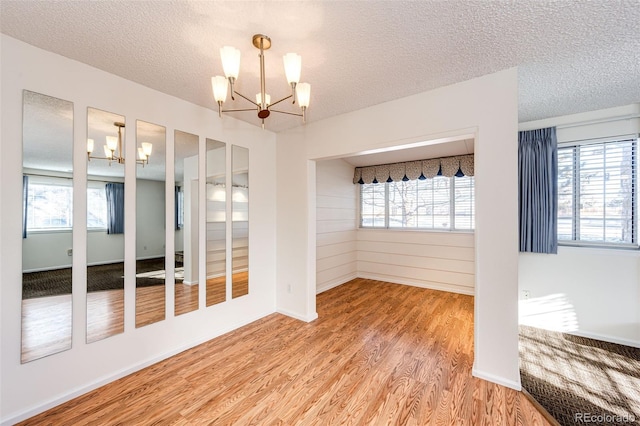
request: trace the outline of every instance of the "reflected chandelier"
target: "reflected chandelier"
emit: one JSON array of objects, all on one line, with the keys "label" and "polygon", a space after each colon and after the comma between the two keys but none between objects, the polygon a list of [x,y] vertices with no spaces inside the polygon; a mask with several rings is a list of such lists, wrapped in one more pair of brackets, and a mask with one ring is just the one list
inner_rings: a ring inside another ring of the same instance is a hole
[{"label": "reflected chandelier", "polygon": [[[93,156],[94,146],[95,144],[93,139],[87,139],[87,148],[88,162],[92,159],[100,159],[109,160],[109,167],[113,161],[123,165],[125,162],[124,153],[122,145],[122,130],[125,126],[125,124],[121,122],[114,122],[114,126],[118,127],[118,136],[106,136],[106,144],[103,146],[105,157]],[[152,149],[152,144],[147,142],[142,142],[140,147],[138,149],[138,158],[135,163],[143,165],[148,164]]]},{"label": "reflected chandelier", "polygon": [[[287,53],[283,58],[286,77],[291,89],[291,94],[272,103],[270,95],[266,93],[265,83],[264,50],[268,50],[271,46],[271,40],[268,36],[261,34],[255,34],[252,40],[254,47],[259,48],[260,70],[260,93],[257,93],[255,102],[246,96],[234,90],[234,85],[238,78],[240,61],[240,51],[234,47],[224,46],[220,50],[223,68],[225,76],[212,76],[212,84],[213,94],[218,106],[220,116],[225,112],[257,111],[258,118],[262,120],[262,128],[264,128],[264,120],[273,112],[303,117],[303,124],[306,120],[306,110],[309,105],[310,95],[310,83],[299,83],[301,68],[301,56],[294,53]],[[229,90],[231,94],[231,99],[235,100],[235,94],[255,105],[251,108],[222,110],[222,105],[226,100]],[[273,109],[272,107],[292,97],[292,104],[296,104],[296,97],[302,112],[298,113]]]}]

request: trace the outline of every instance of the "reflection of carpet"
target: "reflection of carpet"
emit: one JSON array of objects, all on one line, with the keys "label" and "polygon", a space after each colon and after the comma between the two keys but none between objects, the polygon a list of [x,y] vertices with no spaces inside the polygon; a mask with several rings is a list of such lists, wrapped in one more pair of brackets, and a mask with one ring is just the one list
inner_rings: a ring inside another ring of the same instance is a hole
[{"label": "reflection of carpet", "polygon": [[[27,273],[23,274],[23,299],[66,294],[70,294],[72,286],[71,281],[71,268]],[[124,288],[124,264],[121,262],[112,264],[91,266],[87,267],[87,291],[92,292]],[[157,258],[136,261],[136,268],[138,275],[155,271],[162,271],[164,276],[164,258]],[[149,277],[141,277],[136,279],[136,287],[145,287],[164,284],[164,279]]]},{"label": "reflection of carpet", "polygon": [[[640,349],[526,326],[520,326],[520,363],[522,386],[562,425],[573,425],[586,423],[608,425],[619,424],[640,425]],[[586,415],[581,413],[587,413],[591,416],[609,416],[590,421],[583,421]]]},{"label": "reflection of carpet", "polygon": [[[136,278],[149,278],[156,279],[165,280],[166,272],[163,268],[162,270],[158,270],[136,274]],[[180,282],[184,280],[184,267],[175,268],[175,279]]]}]

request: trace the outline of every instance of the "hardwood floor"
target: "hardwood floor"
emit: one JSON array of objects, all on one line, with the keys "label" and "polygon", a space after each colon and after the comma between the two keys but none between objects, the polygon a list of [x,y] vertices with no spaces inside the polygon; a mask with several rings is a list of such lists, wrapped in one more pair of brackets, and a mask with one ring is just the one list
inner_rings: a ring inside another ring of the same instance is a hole
[{"label": "hardwood floor", "polygon": [[[71,348],[71,332],[72,322],[71,295],[62,295],[22,300],[22,332],[23,336],[21,362],[27,362]],[[87,293],[87,344],[124,332],[124,290],[106,290]],[[161,286],[140,287],[136,289],[136,327],[140,327],[165,319],[165,287]],[[198,299],[199,286],[191,286],[180,283],[175,283],[175,316],[198,310],[199,297]],[[207,306],[224,302],[226,298],[226,286],[225,277],[207,280]],[[241,272],[233,275],[232,298],[248,294],[248,272]]]},{"label": "hardwood floor", "polygon": [[319,295],[317,299],[318,320],[306,323],[278,314],[274,314],[102,387],[23,422],[28,425],[51,424],[173,424],[177,425],[226,424],[336,425],[341,424],[404,425],[452,424],[495,425],[549,425],[522,393],[472,377],[473,343],[473,297],[361,279],[357,279]]}]

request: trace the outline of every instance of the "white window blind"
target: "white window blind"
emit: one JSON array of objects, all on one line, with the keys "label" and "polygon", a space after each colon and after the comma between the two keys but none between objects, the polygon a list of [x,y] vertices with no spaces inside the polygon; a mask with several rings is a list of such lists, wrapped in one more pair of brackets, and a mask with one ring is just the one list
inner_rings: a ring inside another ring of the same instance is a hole
[{"label": "white window blind", "polygon": [[446,230],[473,230],[475,225],[474,218],[474,178],[470,176],[458,177],[437,176],[433,178],[361,185],[361,227],[423,229]]},{"label": "white window blind", "polygon": [[596,244],[637,246],[637,211],[636,188],[637,170],[636,161],[637,139],[592,143],[583,143],[558,147],[558,238],[560,242],[569,242],[585,244]]}]

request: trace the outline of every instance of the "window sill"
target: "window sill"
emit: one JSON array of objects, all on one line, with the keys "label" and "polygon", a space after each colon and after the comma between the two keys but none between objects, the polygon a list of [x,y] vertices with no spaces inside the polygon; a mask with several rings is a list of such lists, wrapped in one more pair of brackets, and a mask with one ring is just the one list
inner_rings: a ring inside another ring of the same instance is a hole
[{"label": "window sill", "polygon": [[375,231],[388,232],[406,232],[429,233],[452,234],[468,234],[472,235],[476,232],[473,230],[458,230],[436,229],[412,228],[395,228],[373,227],[363,227],[361,226],[356,229],[359,230]]},{"label": "window sill", "polygon": [[558,243],[558,253],[582,253],[596,255],[630,256],[635,257],[640,257],[640,250],[638,247],[630,246],[614,246],[592,245],[582,245],[576,244]]}]

